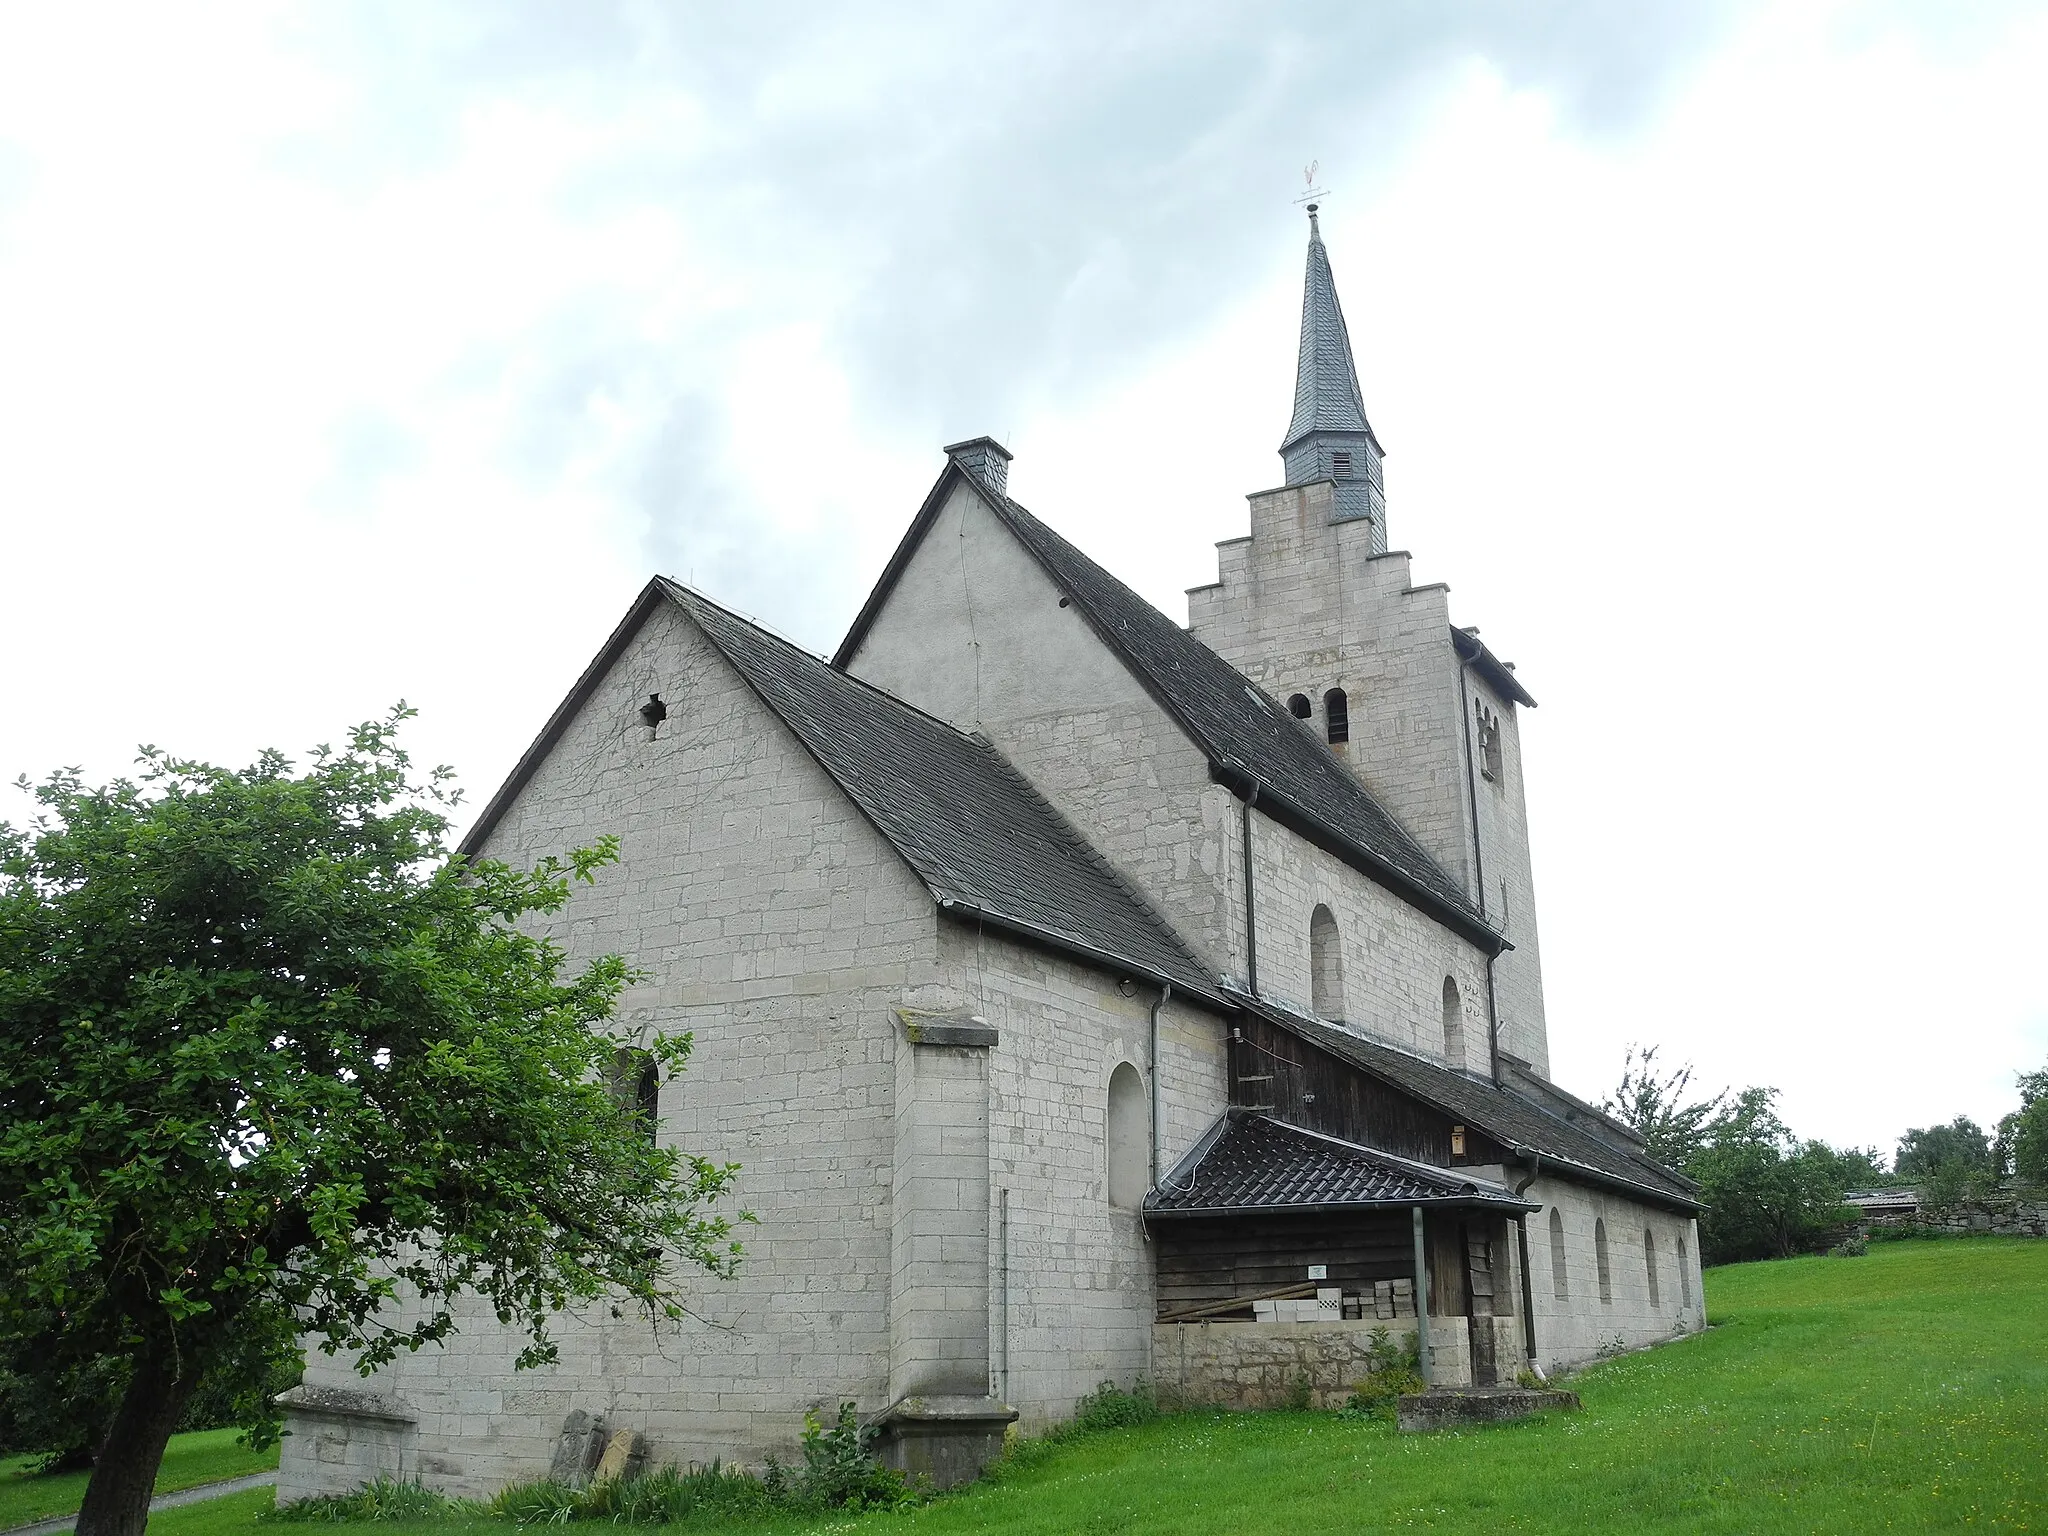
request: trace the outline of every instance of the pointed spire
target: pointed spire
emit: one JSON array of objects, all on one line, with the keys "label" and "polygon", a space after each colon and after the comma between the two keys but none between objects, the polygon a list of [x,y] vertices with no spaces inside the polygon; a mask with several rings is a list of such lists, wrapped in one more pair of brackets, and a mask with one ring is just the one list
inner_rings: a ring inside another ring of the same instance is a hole
[{"label": "pointed spire", "polygon": [[1309,204],[1310,235],[1293,414],[1281,450],[1288,485],[1334,479],[1338,484],[1338,519],[1369,518],[1375,523],[1374,546],[1384,550],[1384,504],[1380,469],[1381,449],[1365,412],[1346,325],[1319,226],[1318,205]]},{"label": "pointed spire", "polygon": [[1370,433],[1345,323],[1318,220],[1318,205],[1309,205],[1310,233],[1293,417],[1280,450],[1284,453],[1310,432],[1324,430]]}]

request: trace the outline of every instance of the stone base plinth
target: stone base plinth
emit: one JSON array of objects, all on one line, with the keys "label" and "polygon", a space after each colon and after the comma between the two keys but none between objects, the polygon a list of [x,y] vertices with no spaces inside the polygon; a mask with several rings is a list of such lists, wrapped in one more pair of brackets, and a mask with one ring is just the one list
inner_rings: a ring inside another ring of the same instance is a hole
[{"label": "stone base plinth", "polygon": [[933,1488],[946,1489],[974,1480],[1002,1451],[1006,1428],[1019,1417],[1017,1410],[988,1397],[913,1396],[904,1398],[870,1422],[875,1431],[873,1451],[879,1461],[915,1479],[928,1479]]},{"label": "stone base plinth", "polygon": [[1404,1431],[1424,1431],[1474,1424],[1515,1420],[1548,1410],[1578,1411],[1582,1405],[1576,1393],[1562,1390],[1500,1386],[1435,1390],[1400,1397],[1397,1412],[1398,1427]]}]

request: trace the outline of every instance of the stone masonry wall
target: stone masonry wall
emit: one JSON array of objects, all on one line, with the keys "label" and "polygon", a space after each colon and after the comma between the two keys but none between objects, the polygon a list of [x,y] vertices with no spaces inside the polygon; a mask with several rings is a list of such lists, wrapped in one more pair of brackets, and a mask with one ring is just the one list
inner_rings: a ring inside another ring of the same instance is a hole
[{"label": "stone masonry wall", "polygon": [[[1545,1175],[1530,1186],[1526,1196],[1544,1207],[1526,1217],[1538,1355],[1546,1369],[1569,1367],[1621,1348],[1632,1348],[1697,1331],[1706,1326],[1696,1223],[1692,1218],[1592,1186]],[[1557,1296],[1549,1218],[1553,1207],[1563,1218],[1566,1296]],[[1606,1225],[1610,1299],[1600,1298],[1595,1223]],[[1658,1272],[1657,1297],[1651,1300],[1645,1233],[1655,1238]],[[1490,1176],[1519,1183],[1512,1170],[1481,1170]]]},{"label": "stone masonry wall", "polygon": [[1218,974],[1242,975],[1241,934],[1227,869],[1235,827],[1229,794],[1210,780],[1205,759],[1103,642],[974,491],[958,487],[901,575],[850,665],[850,672],[963,729],[983,732],[1134,886],[1164,914],[1207,965]]},{"label": "stone masonry wall", "polygon": [[1482,1073],[1488,1071],[1484,956],[1478,949],[1343,862],[1261,815],[1253,817],[1260,992],[1267,997],[1311,1012],[1310,921],[1316,905],[1327,905],[1338,928],[1341,956],[1345,1026],[1443,1061],[1442,984],[1447,976],[1454,980],[1464,1001],[1465,1066]]},{"label": "stone masonry wall", "polygon": [[[961,926],[943,934],[947,959],[964,1004],[998,1029],[1000,1041],[990,1053],[991,1362],[995,1393],[1018,1408],[1026,1429],[1065,1418],[1079,1397],[1109,1379],[1125,1386],[1150,1374],[1154,1308],[1152,1249],[1137,1211],[1112,1208],[1107,1194],[1106,1129],[1109,1077],[1125,1061],[1145,1076],[1149,1063],[1149,1010],[1158,992],[1147,985],[1118,986],[1119,978]],[[1221,1113],[1226,1101],[1225,1025],[1209,1013],[1174,1000],[1160,1011],[1160,1158],[1170,1167]]]},{"label": "stone masonry wall", "polygon": [[1473,723],[1451,640],[1447,589],[1440,585],[1413,586],[1407,553],[1373,554],[1363,522],[1330,522],[1332,488],[1323,484],[1264,491],[1250,498],[1252,536],[1219,544],[1219,581],[1189,591],[1190,630],[1278,700],[1305,693],[1318,730],[1327,730],[1324,692],[1341,686],[1347,694],[1350,742],[1339,750],[1371,792],[1477,901],[1517,946],[1496,964],[1502,1047],[1547,1073],[1548,1056],[1516,710],[1470,676],[1466,694],[1483,696],[1502,724],[1507,773],[1498,790],[1482,779],[1467,791]]},{"label": "stone masonry wall", "polygon": [[1953,1207],[1924,1209],[1910,1217],[1880,1217],[1866,1223],[1871,1232],[1897,1231],[1955,1236],[1982,1235],[2048,1237],[2048,1197],[1995,1196],[1986,1200],[1969,1200]]}]

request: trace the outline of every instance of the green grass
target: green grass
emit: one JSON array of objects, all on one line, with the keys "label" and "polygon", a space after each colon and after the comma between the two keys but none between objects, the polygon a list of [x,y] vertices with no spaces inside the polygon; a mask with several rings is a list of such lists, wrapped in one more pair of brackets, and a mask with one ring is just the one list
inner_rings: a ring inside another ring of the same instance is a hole
[{"label": "green grass", "polygon": [[[277,1447],[255,1453],[236,1445],[237,1430],[223,1429],[190,1432],[172,1436],[154,1489],[159,1494],[275,1468],[280,1457]],[[0,1458],[0,1530],[76,1512],[83,1497],[89,1474],[80,1472],[43,1476],[31,1475],[35,1457]]]},{"label": "green grass", "polygon": [[[1598,1365],[1579,1379],[1585,1413],[1434,1436],[1400,1436],[1389,1426],[1309,1413],[1183,1415],[1052,1446],[994,1481],[905,1514],[781,1520],[748,1527],[752,1536],[854,1532],[908,1536],[1147,1533],[1189,1536],[1378,1531],[1786,1533],[2048,1528],[2048,1242],[1982,1239],[1879,1245],[1864,1259],[1812,1259],[1728,1268],[1707,1276],[1713,1330],[1698,1338]],[[151,1521],[151,1536],[282,1536],[288,1528],[254,1523],[270,1496],[263,1491],[164,1513]],[[366,1527],[362,1536],[446,1536],[506,1530],[483,1521]]]}]

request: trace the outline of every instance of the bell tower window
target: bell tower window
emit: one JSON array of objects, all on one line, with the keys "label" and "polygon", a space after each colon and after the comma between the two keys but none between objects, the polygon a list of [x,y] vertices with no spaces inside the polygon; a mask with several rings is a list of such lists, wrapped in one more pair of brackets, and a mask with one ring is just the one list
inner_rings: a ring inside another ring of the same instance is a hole
[{"label": "bell tower window", "polygon": [[1295,719],[1309,719],[1312,712],[1311,702],[1305,694],[1295,693],[1288,699],[1288,710]]},{"label": "bell tower window", "polygon": [[1324,694],[1324,704],[1327,738],[1332,745],[1340,745],[1348,742],[1349,737],[1347,696],[1342,688],[1332,688]]}]

